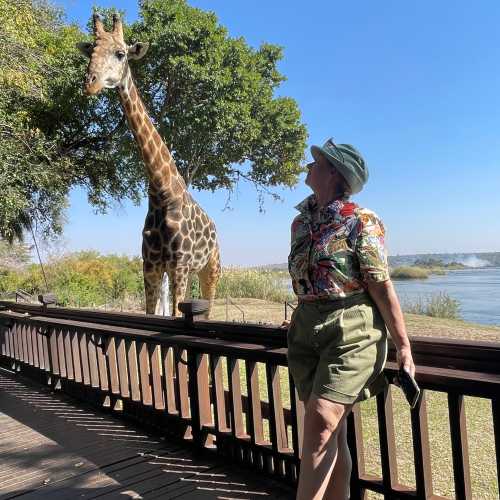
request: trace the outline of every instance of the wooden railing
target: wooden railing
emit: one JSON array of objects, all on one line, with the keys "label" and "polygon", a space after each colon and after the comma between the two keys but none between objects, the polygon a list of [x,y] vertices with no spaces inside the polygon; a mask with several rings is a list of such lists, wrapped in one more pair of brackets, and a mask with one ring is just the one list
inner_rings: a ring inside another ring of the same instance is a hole
[{"label": "wooden railing", "polygon": [[[189,324],[182,319],[119,313],[110,313],[0,302],[0,360],[4,368],[34,377],[74,396],[134,418],[167,434],[183,438],[196,448],[212,450],[238,462],[292,482],[296,482],[300,465],[303,406],[297,399],[295,388],[286,368],[286,334],[282,329],[268,326],[202,321]],[[423,396],[411,415],[416,489],[401,484],[398,476],[391,387],[377,398],[381,468],[381,478],[366,473],[360,406],[355,406],[348,420],[348,438],[353,458],[351,499],[365,499],[369,490],[383,494],[385,498],[444,498],[433,494],[426,400],[426,390],[447,392],[452,445],[455,497],[459,499],[472,499],[464,408],[464,395],[491,399],[498,478],[500,469],[500,344],[412,337],[412,346],[417,368],[417,379],[423,390]],[[392,382],[396,369],[394,347],[391,343],[386,370],[387,378]]]}]

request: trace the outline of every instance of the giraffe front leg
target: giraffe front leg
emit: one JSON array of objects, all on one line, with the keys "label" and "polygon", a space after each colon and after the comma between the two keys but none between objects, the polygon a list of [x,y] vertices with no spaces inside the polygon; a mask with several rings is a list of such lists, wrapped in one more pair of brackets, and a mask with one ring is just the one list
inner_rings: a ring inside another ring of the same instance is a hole
[{"label": "giraffe front leg", "polygon": [[155,312],[161,288],[163,275],[163,266],[160,265],[156,266],[152,266],[145,263],[143,267],[144,284],[146,303],[146,314],[155,314]]},{"label": "giraffe front leg", "polygon": [[189,272],[189,268],[178,268],[169,272],[170,287],[171,289],[172,304],[171,315],[174,316],[179,316],[178,306],[179,302],[182,302],[185,298],[187,287]]},{"label": "giraffe front leg", "polygon": [[199,276],[202,298],[209,301],[209,308],[205,316],[207,320],[210,316],[210,315],[215,297],[217,285],[220,277],[221,272],[219,254],[218,250],[215,249],[210,259],[205,267],[200,271]]}]

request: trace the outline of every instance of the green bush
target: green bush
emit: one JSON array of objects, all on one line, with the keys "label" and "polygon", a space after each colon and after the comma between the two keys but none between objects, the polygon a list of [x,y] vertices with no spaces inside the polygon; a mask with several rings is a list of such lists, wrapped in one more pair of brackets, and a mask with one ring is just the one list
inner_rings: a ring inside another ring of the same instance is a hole
[{"label": "green bush", "polygon": [[216,298],[224,298],[228,296],[232,298],[255,298],[277,302],[281,302],[293,299],[293,295],[284,288],[283,283],[283,278],[281,274],[270,271],[251,269],[225,268],[217,287]]},{"label": "green bush", "polygon": [[56,294],[59,304],[66,306],[83,307],[102,306],[108,304],[115,304],[130,300],[137,302],[143,301],[143,286],[142,263],[140,258],[114,255],[103,256],[96,252],[77,252],[49,262],[44,266],[48,287],[45,284],[40,266],[32,264],[20,271],[0,270],[0,292],[6,293],[22,289],[35,296],[48,290]]},{"label": "green bush", "polygon": [[452,298],[445,292],[439,292],[439,293],[426,298],[420,297],[416,300],[412,302],[403,302],[402,306],[404,311],[408,313],[424,315],[440,318],[451,319],[460,319],[460,302],[457,300]]},{"label": "green bush", "polygon": [[391,278],[396,279],[427,279],[430,273],[428,269],[418,267],[410,266],[402,266],[392,269],[390,275],[391,273]]}]

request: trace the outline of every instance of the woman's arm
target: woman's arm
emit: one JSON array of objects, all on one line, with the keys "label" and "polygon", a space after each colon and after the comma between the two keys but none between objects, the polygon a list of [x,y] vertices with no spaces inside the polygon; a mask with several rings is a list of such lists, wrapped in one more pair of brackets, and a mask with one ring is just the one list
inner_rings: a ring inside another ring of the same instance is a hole
[{"label": "woman's arm", "polygon": [[412,356],[410,342],[407,334],[403,315],[398,298],[391,280],[378,282],[374,281],[369,281],[366,283],[368,291],[376,304],[385,322],[397,349],[397,356],[398,366],[403,367],[414,376],[415,374],[415,368]]}]

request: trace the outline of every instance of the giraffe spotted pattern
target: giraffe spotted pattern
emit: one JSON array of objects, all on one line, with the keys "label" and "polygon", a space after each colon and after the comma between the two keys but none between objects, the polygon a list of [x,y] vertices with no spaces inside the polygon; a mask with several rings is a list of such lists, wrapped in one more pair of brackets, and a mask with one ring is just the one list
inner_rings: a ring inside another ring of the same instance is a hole
[{"label": "giraffe spotted pattern", "polygon": [[113,19],[113,31],[105,32],[101,17],[97,13],[94,17],[94,43],[81,43],[77,47],[90,58],[85,81],[85,94],[96,95],[105,88],[118,88],[121,103],[131,131],[143,158],[149,182],[148,194],[149,202],[143,233],[142,251],[146,305],[146,312],[152,314],[156,310],[164,272],[168,275],[172,295],[171,314],[178,315],[178,303],[184,299],[191,274],[198,274],[203,298],[209,299],[211,309],[220,273],[220,255],[215,224],[189,193],[183,178],[177,169],[171,154],[149,117],[132,77],[128,63],[128,59],[140,59],[147,52],[148,44],[138,42],[128,47],[124,40],[122,23],[116,14]]}]

